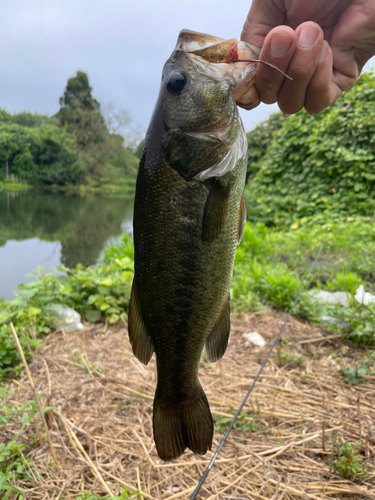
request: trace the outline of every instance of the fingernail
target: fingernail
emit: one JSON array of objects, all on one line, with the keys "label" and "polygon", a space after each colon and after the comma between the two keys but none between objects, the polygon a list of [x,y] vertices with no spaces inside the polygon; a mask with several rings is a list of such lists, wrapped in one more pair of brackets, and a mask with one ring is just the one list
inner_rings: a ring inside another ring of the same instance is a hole
[{"label": "fingernail", "polygon": [[313,45],[317,38],[319,33],[317,29],[313,26],[306,26],[301,29],[301,31],[299,34],[298,44],[303,48],[309,48]]},{"label": "fingernail", "polygon": [[293,42],[288,32],[284,31],[278,31],[271,37],[270,48],[270,52],[273,57],[281,57],[285,55],[291,46]]},{"label": "fingernail", "polygon": [[328,42],[324,40],[322,48],[320,52],[318,60],[318,64],[322,64],[325,60],[327,56],[328,52],[329,46]]}]

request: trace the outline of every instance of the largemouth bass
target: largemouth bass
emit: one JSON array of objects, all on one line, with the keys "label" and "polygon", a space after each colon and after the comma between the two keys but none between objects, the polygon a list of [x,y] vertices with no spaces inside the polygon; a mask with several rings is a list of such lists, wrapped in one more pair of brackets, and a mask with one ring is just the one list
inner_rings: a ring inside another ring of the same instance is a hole
[{"label": "largemouth bass", "polygon": [[135,272],[129,308],[128,331],[134,355],[146,365],[155,351],[158,378],[153,411],[153,426],[156,448],[161,459],[169,461],[180,456],[188,446],[196,454],[203,454],[212,447],[213,423],[207,399],[198,379],[198,366],[204,346],[208,360],[214,362],[220,359],[226,350],[230,329],[229,290],[236,247],[241,239],[246,216],[244,193],[247,158],[247,140],[235,101],[242,101],[255,77],[255,64],[233,61],[256,58],[260,51],[246,43],[183,30],[179,35],[176,47],[163,69],[160,93],[146,137],[137,179],[134,213]]}]

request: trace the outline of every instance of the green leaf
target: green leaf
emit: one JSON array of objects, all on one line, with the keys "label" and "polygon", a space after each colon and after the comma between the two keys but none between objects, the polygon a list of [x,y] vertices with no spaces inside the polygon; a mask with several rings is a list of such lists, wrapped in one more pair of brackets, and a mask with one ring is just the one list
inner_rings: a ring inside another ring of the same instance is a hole
[{"label": "green leaf", "polygon": [[85,310],[85,316],[86,320],[90,322],[90,323],[94,323],[100,320],[100,319],[102,315],[100,311],[93,309],[89,309],[91,310]]}]

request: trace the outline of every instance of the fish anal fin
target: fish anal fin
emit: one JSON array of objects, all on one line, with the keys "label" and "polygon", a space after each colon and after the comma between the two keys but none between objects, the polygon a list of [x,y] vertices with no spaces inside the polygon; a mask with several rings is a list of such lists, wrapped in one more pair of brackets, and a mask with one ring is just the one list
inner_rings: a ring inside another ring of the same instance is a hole
[{"label": "fish anal fin", "polygon": [[196,389],[192,397],[173,405],[169,402],[164,402],[158,395],[158,389],[155,395],[153,413],[153,426],[155,443],[158,454],[161,459],[168,462],[177,458],[184,453],[185,448],[189,448],[196,454],[203,455],[211,449],[213,433],[213,422],[206,395],[200,385]]},{"label": "fish anal fin", "polygon": [[202,224],[202,239],[204,243],[211,243],[215,241],[223,229],[226,219],[228,208],[228,203],[230,190],[230,186],[225,186],[217,179],[212,186],[207,197],[204,209]]},{"label": "fish anal fin", "polygon": [[129,340],[132,346],[133,353],[143,364],[147,365],[153,353],[154,349],[152,340],[148,334],[140,308],[137,290],[135,283],[133,282],[129,304],[128,325]]},{"label": "fish anal fin", "polygon": [[247,209],[246,204],[245,193],[244,193],[241,199],[239,214],[238,219],[238,245],[239,245],[242,239],[244,231],[245,224],[247,219]]},{"label": "fish anal fin", "polygon": [[207,339],[205,345],[205,351],[208,361],[212,363],[218,361],[224,354],[227,348],[230,331],[230,315],[229,296],[227,301],[225,302],[216,322]]}]

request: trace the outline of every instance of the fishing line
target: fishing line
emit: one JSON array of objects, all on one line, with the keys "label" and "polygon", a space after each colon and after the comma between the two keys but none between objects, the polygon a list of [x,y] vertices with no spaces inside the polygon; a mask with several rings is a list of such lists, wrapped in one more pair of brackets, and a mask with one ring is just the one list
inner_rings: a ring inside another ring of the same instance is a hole
[{"label": "fishing line", "polygon": [[201,488],[215,461],[235,424],[248,398],[260,376],[274,348],[279,340],[282,333],[306,285],[315,267],[328,235],[330,229],[328,228],[316,256],[293,304],[285,320],[271,346],[263,362],[254,379],[241,404],[233,418],[218,447],[191,497],[190,500],[195,500],[197,495]]},{"label": "fishing line", "polygon": [[258,63],[263,64],[275,70],[281,74],[287,79],[292,81],[294,79],[288,75],[280,69],[274,65],[265,60],[253,59],[236,59],[232,61],[230,61],[234,63],[241,62],[250,62],[258,64]]}]

